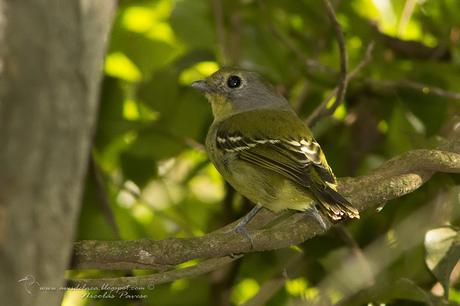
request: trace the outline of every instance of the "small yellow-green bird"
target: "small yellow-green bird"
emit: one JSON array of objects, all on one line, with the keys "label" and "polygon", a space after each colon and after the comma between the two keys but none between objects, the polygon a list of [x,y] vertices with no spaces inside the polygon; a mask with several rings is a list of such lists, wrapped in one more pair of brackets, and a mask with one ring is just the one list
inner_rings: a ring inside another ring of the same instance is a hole
[{"label": "small yellow-green bird", "polygon": [[345,218],[359,218],[359,212],[336,189],[336,179],[319,145],[313,137],[311,132],[293,110],[285,98],[276,93],[273,87],[265,82],[257,73],[231,68],[223,68],[206,79],[194,82],[191,86],[204,93],[211,105],[214,118],[206,139],[206,146],[210,159],[221,174],[237,191],[258,205],[241,220],[236,230],[248,236],[244,226],[257,212],[263,206],[275,212],[287,209],[312,212],[324,227],[324,223],[315,207],[335,221]]}]

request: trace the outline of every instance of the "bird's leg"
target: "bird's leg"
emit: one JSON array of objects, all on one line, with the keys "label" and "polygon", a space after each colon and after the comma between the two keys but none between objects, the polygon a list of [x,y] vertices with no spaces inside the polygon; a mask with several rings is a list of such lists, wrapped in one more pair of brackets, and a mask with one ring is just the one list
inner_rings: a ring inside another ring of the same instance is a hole
[{"label": "bird's leg", "polygon": [[316,220],[317,220],[323,230],[327,230],[327,226],[323,218],[316,207],[317,206],[312,206],[312,207],[306,210],[305,213],[307,215],[312,217]]},{"label": "bird's leg", "polygon": [[253,245],[253,240],[246,228],[246,226],[253,218],[259,211],[262,207],[262,206],[263,205],[257,204],[252,210],[243,217],[241,219],[235,227],[231,230],[229,231],[234,232],[236,232],[242,235],[251,243],[251,247],[253,248],[254,244]]}]

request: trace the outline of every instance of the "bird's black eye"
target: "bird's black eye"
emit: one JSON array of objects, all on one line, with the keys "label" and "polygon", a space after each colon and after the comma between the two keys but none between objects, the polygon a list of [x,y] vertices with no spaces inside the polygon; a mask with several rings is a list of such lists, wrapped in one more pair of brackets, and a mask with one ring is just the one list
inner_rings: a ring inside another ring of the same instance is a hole
[{"label": "bird's black eye", "polygon": [[227,86],[230,88],[238,88],[241,84],[241,78],[235,75],[231,75],[227,80]]}]

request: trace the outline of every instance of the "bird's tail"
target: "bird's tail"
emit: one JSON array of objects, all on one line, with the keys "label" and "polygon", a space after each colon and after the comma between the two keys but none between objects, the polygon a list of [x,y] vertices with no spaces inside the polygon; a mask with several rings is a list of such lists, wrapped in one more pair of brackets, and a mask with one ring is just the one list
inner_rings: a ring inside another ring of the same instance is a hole
[{"label": "bird's tail", "polygon": [[345,218],[360,218],[359,212],[352,204],[339,193],[334,189],[327,185],[325,185],[317,188],[312,188],[311,191],[318,201],[320,210],[327,215],[334,221],[341,220]]}]

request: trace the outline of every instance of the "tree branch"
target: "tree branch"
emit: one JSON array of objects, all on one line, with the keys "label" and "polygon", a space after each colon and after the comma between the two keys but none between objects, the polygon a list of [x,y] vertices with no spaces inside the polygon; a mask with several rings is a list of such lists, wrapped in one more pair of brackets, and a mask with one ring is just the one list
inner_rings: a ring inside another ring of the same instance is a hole
[{"label": "tree branch", "polygon": [[[313,218],[306,218],[301,214],[295,214],[295,218],[287,218],[268,228],[267,223],[274,219],[274,214],[266,211],[256,217],[254,226],[266,226],[251,231],[254,247],[240,234],[225,234],[222,229],[200,237],[184,238],[171,238],[157,241],[147,240],[125,241],[82,241],[75,243],[73,267],[77,269],[86,268],[113,269],[141,269],[176,265],[194,259],[210,259],[190,268],[169,271],[139,278],[114,278],[99,280],[91,280],[87,279],[71,280],[70,284],[74,286],[105,284],[119,285],[124,284],[155,284],[171,281],[175,279],[203,274],[236,259],[232,254],[240,254],[278,249],[303,242],[326,231]],[[453,140],[444,144],[440,149],[452,150],[453,152],[438,150],[429,150],[423,149],[410,151],[390,160],[371,174],[355,178],[339,179],[339,190],[361,211],[374,208],[390,200],[407,194],[415,190],[428,180],[434,172],[460,173],[460,143],[458,139],[459,129],[454,132]]]},{"label": "tree branch", "polygon": [[230,256],[218,258],[214,258],[204,261],[197,265],[181,269],[168,271],[145,276],[135,276],[115,278],[84,279],[72,279],[67,281],[67,287],[78,287],[82,288],[87,287],[100,287],[111,284],[113,286],[121,287],[126,286],[139,287],[145,285],[153,285],[167,283],[174,281],[174,280],[204,274],[215,270],[228,264],[229,263],[242,257],[242,255],[237,256]]}]

